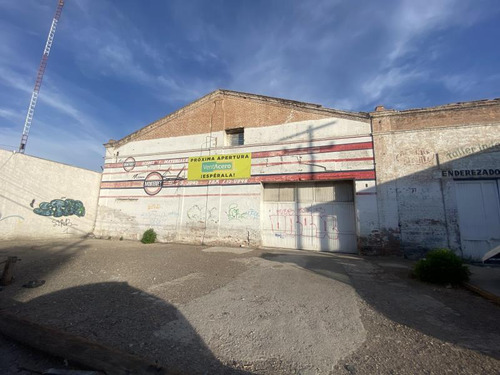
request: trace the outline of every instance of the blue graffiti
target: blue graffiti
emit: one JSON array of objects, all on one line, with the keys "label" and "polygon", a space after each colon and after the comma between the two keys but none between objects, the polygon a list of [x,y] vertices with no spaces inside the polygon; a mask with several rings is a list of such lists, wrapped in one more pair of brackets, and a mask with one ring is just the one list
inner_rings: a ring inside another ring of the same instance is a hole
[{"label": "blue graffiti", "polygon": [[19,215],[11,215],[3,217],[1,211],[0,213],[0,221],[1,221],[11,218],[17,218],[24,221],[24,217],[23,217]]},{"label": "blue graffiti", "polygon": [[39,215],[46,216],[52,216],[57,217],[75,215],[79,217],[85,216],[85,208],[82,202],[78,200],[68,199],[55,199],[49,202],[43,202],[39,204],[39,207],[34,209],[33,212]]}]

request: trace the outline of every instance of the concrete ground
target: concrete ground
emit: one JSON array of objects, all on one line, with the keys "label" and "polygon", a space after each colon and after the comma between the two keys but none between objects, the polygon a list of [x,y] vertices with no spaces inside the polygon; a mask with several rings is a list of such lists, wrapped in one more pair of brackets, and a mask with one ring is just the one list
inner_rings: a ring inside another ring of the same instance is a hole
[{"label": "concrete ground", "polygon": [[[446,374],[497,374],[500,368],[500,307],[464,289],[450,289],[424,284],[407,277],[412,263],[399,258],[365,258],[356,256],[270,249],[227,248],[171,244],[144,245],[137,242],[84,239],[49,242],[1,242],[0,257],[15,255],[23,259],[16,266],[14,284],[0,291],[0,307],[23,317],[144,357],[151,361],[195,374]],[[63,367],[63,360],[44,356],[0,337],[0,373],[30,373],[19,366],[40,372],[50,367]],[[44,285],[30,290],[21,286],[31,280],[46,280]]]},{"label": "concrete ground", "polygon": [[478,292],[483,295],[500,304],[500,265],[497,264],[493,265],[484,264],[482,265],[470,265],[469,268],[471,272],[469,284],[473,287],[474,290],[479,289]]}]

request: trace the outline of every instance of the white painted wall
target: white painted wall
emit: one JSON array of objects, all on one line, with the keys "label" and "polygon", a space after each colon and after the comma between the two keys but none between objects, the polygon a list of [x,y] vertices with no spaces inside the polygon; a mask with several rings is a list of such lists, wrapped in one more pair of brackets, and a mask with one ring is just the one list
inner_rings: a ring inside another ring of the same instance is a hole
[{"label": "white painted wall", "polygon": [[[99,201],[99,209],[95,232],[96,236],[135,239],[139,239],[147,228],[154,228],[161,241],[170,241],[257,245],[261,245],[261,207],[262,181],[301,181],[309,173],[320,175],[331,174],[330,180],[347,178],[364,173],[373,176],[355,183],[356,194],[357,224],[358,236],[365,236],[378,227],[373,155],[372,147],[365,148],[372,142],[369,123],[335,118],[300,122],[257,128],[245,128],[245,145],[233,147],[224,146],[224,132],[132,142],[107,150]],[[252,152],[252,179],[213,181],[207,186],[199,186],[197,181],[181,181],[165,183],[159,194],[152,196],[147,195],[142,186],[144,179],[148,173],[159,171],[167,179],[187,176],[187,158],[193,156],[237,153]],[[133,170],[127,172],[123,167],[123,162],[131,156],[137,163]],[[350,177],[331,176],[339,172],[350,173]]]},{"label": "white painted wall", "polygon": [[[87,170],[0,149],[0,239],[42,239],[76,237],[82,237],[92,232],[96,216],[97,204],[101,174]],[[43,216],[33,212],[44,202],[49,203],[54,200],[60,200],[54,202],[54,207],[52,216]],[[82,202],[85,212],[74,201],[72,205],[76,210],[70,209],[67,199],[78,200]]]}]

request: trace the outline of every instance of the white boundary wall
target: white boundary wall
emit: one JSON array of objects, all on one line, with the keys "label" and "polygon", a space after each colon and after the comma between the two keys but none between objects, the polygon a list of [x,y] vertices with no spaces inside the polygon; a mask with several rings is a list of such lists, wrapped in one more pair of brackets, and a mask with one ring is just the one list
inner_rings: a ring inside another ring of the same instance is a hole
[{"label": "white boundary wall", "polygon": [[97,203],[101,174],[96,172],[5,150],[0,150],[0,239],[47,239],[56,238],[79,237],[92,233],[96,216]]}]

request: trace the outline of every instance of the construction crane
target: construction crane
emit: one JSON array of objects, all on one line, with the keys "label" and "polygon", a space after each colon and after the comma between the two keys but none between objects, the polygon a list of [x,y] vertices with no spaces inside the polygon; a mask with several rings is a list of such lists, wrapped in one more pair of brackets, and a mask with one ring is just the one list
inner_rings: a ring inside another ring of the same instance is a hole
[{"label": "construction crane", "polygon": [[56,29],[64,4],[64,0],[59,0],[53,20],[50,29],[45,46],[38,71],[28,110],[25,121],[19,149],[19,153],[24,153],[26,146],[30,129],[34,114],[35,108],[47,63],[50,51],[53,41]]}]

